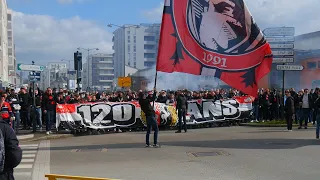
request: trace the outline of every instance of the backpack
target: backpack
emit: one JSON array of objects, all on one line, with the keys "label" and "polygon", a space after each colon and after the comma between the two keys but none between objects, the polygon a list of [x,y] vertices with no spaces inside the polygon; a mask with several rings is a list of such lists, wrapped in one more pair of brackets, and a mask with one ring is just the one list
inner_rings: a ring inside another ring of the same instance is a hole
[{"label": "backpack", "polygon": [[3,134],[1,128],[0,130],[0,173],[2,173],[4,169],[5,161],[5,146]]}]

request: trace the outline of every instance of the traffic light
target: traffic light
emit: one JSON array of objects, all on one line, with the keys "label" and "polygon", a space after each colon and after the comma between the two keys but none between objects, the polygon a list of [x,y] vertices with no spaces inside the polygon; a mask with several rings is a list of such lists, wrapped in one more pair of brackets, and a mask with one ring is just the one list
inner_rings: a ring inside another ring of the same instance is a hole
[{"label": "traffic light", "polygon": [[78,62],[77,57],[78,55],[78,51],[74,53],[74,70],[76,70],[77,72],[78,68]]},{"label": "traffic light", "polygon": [[77,78],[77,84],[80,84],[82,79],[83,78]]},{"label": "traffic light", "polygon": [[77,51],[77,52],[74,53],[74,70],[79,71],[83,70],[82,69],[82,53]]},{"label": "traffic light", "polygon": [[79,71],[82,71],[82,53],[80,52],[78,52],[77,57],[78,63]]}]

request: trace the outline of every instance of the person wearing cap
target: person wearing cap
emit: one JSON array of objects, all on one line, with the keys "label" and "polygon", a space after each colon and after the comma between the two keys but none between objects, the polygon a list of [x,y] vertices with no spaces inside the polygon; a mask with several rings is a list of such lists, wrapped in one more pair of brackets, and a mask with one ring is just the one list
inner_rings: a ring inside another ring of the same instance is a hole
[{"label": "person wearing cap", "polygon": [[30,98],[29,93],[28,95],[27,90],[25,86],[21,87],[19,95],[18,95],[21,108],[20,113],[21,121],[23,124],[23,130],[30,129],[31,125],[30,119],[29,118],[29,114]]},{"label": "person wearing cap", "polygon": [[305,129],[307,129],[308,122],[310,114],[310,112],[313,107],[313,105],[312,96],[309,94],[308,89],[304,89],[304,92],[300,100],[301,108],[301,117],[299,123],[299,128],[297,129],[301,129],[302,128],[302,124],[303,120],[305,121],[304,126]]},{"label": "person wearing cap", "polygon": [[6,93],[1,93],[0,105],[0,109],[1,117],[0,115],[1,120],[6,122],[7,123],[12,127],[12,125],[11,121],[13,121],[15,119],[11,106],[7,101],[6,103],[6,97],[7,99]]},{"label": "person wearing cap", "polygon": [[20,118],[20,113],[21,107],[19,103],[20,103],[19,100],[18,95],[16,94],[14,89],[11,89],[10,94],[7,98],[9,103],[10,103],[13,113],[15,117],[15,119],[16,120],[12,121],[12,127],[15,131],[17,133],[19,132]]},{"label": "person wearing cap", "polygon": [[146,139],[146,147],[151,147],[149,140],[151,131],[152,128],[154,131],[154,143],[153,147],[158,148],[156,147],[160,147],[158,144],[158,130],[159,132],[158,124],[155,118],[155,113],[154,108],[151,104],[156,98],[156,89],[154,89],[153,95],[153,99],[147,98],[145,94],[143,92],[139,92],[139,104],[146,117],[147,126]]}]

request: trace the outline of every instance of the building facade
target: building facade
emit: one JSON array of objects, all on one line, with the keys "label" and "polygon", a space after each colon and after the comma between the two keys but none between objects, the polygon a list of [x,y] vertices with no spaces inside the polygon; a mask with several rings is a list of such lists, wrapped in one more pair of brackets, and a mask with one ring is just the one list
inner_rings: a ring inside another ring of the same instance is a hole
[{"label": "building facade", "polygon": [[48,65],[41,74],[41,80],[40,85],[42,89],[46,89],[47,87],[56,88],[67,88],[68,82],[68,71],[67,64],[65,63],[61,63],[57,62],[59,63],[49,63]]},{"label": "building facade", "polygon": [[[294,65],[300,65],[304,67],[302,71],[285,71],[284,84],[286,88],[295,88],[297,91],[306,88],[313,89],[320,86],[320,31],[312,32],[295,36],[294,49],[294,63],[288,63]],[[267,77],[268,86],[272,88],[281,89],[283,80],[283,72],[276,69],[277,64],[273,64],[272,70]]]},{"label": "building facade", "polygon": [[17,77],[16,74],[16,68],[17,66],[16,61],[15,48],[14,37],[13,33],[12,10],[10,9],[8,9],[7,14],[7,23],[8,47],[8,69],[9,75],[8,73],[9,78],[8,79],[10,84],[13,85],[17,85],[18,83]]},{"label": "building facade", "polygon": [[138,25],[126,25],[114,31],[113,36],[114,63],[115,77],[116,78],[125,76],[126,72],[125,71],[125,65],[133,67],[137,69],[142,69],[149,68],[155,65],[157,56],[158,49],[158,45],[160,33],[160,24],[142,24]]},{"label": "building facade", "polygon": [[109,54],[100,53],[98,54],[91,55],[87,58],[87,62],[83,65],[82,80],[82,90],[86,91],[87,90],[111,90],[111,89],[113,85],[114,74],[114,70],[113,55]]},{"label": "building facade", "polygon": [[9,72],[8,63],[9,65],[8,58],[8,33],[11,32],[12,34],[12,31],[8,31],[8,17],[7,10],[8,12],[7,4],[6,0],[0,0],[0,13],[1,17],[0,26],[1,30],[0,39],[0,52],[0,74],[1,86],[3,87],[7,87],[10,85],[9,80]]}]

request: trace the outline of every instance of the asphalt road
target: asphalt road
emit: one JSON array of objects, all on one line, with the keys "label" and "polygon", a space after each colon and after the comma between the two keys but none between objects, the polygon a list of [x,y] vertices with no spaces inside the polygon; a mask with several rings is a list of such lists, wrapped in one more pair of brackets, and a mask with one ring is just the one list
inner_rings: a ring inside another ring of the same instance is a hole
[{"label": "asphalt road", "polygon": [[320,178],[319,164],[320,160],[319,151],[320,141],[315,140],[315,129],[301,130],[295,130],[291,132],[286,132],[281,128],[265,128],[231,127],[229,128],[214,128],[190,130],[186,133],[176,134],[172,131],[161,131],[159,138],[162,148],[144,148],[145,132],[139,132],[110,134],[95,136],[72,137],[67,139],[44,141],[40,143],[32,175],[34,180],[41,179],[45,173],[112,178],[130,180],[179,180],[183,179],[190,180],[268,180],[272,179],[281,180],[314,180]]}]

